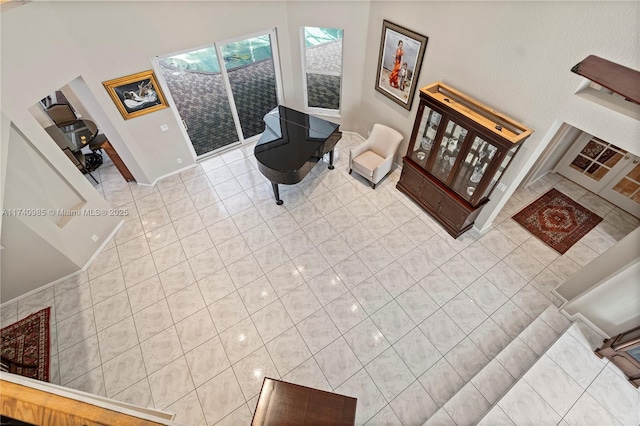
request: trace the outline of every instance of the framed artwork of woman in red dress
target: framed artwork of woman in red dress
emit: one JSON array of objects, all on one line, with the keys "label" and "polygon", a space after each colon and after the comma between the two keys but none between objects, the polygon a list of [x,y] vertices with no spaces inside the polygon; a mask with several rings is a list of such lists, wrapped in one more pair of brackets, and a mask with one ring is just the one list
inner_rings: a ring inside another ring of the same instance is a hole
[{"label": "framed artwork of woman in red dress", "polygon": [[385,20],[384,19],[376,81],[376,90],[410,111],[415,91],[418,77],[428,39],[429,38]]}]

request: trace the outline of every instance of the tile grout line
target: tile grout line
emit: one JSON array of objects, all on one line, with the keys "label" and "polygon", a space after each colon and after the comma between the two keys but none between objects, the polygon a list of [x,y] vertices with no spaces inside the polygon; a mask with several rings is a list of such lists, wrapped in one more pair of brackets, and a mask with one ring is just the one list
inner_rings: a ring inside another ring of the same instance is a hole
[{"label": "tile grout line", "polygon": [[[166,209],[167,206],[166,203],[162,197],[162,195],[160,192],[160,197],[163,201],[164,207],[162,207]],[[184,247],[182,244],[181,238],[178,238],[179,243],[180,242],[182,250],[183,250],[184,253]],[[351,289],[347,287],[347,292],[348,292],[352,295],[350,296],[354,297],[352,292],[351,294]],[[249,198],[249,199],[254,207],[255,209],[255,205],[253,199]],[[249,319],[250,317],[253,325],[254,323],[254,327],[255,327],[255,323],[253,322],[253,318],[250,316],[253,314],[249,314]],[[532,280],[527,280],[527,284],[524,285],[526,285],[530,284],[533,282],[533,278]],[[331,269],[332,269],[335,274],[335,272],[333,269],[333,265],[332,267],[329,263],[329,268],[326,270]],[[406,310],[399,304],[403,312],[406,314]],[[418,284],[419,286],[419,282],[415,280],[413,281],[415,281],[412,286]],[[303,281],[304,280],[306,285],[308,285],[308,281],[303,277]],[[313,242],[315,248],[317,249],[318,245],[316,244],[312,240],[312,244]],[[329,189],[327,192],[331,193],[333,189],[334,188],[329,188]],[[460,249],[462,250],[457,250],[455,251],[459,254],[464,248]],[[241,233],[239,234],[243,236],[243,239],[245,242],[246,245],[246,239],[245,239],[243,234]],[[392,263],[397,261],[398,260],[394,257],[396,256],[392,256],[394,260]],[[463,288],[458,294],[465,291],[466,290],[466,286],[464,290]],[[299,228],[305,232],[306,235],[306,231],[304,231],[304,226]],[[251,254],[254,255],[254,259],[255,257],[254,252],[255,251],[251,250]],[[246,310],[246,305],[244,305],[244,300],[243,301],[241,297],[241,300]],[[376,238],[374,242],[380,241],[379,240],[380,238]],[[212,247],[217,249],[217,247],[214,243]],[[357,216],[358,223],[361,223],[361,221]],[[280,295],[279,297],[276,293],[277,299],[278,300],[280,300]],[[245,192],[246,194],[247,189],[244,189],[243,187],[243,192]],[[365,194],[360,193],[360,198],[363,198],[361,197]],[[344,333],[341,333],[341,337],[345,338],[344,337]],[[308,199],[309,202],[310,200],[313,205],[313,201],[312,199]],[[263,222],[261,223],[266,223],[266,219],[265,221],[263,216]],[[185,237],[189,237],[187,236],[194,234],[192,233],[188,234],[190,235],[185,235]],[[208,189],[213,189],[214,191],[216,190],[211,187],[208,187]],[[172,220],[169,222],[173,224],[175,222]],[[357,252],[354,252],[353,256],[354,255],[358,256],[357,255]],[[297,324],[294,324],[294,328],[295,326],[297,331]],[[262,270],[263,274],[263,275],[267,276],[266,275],[264,272],[264,270]],[[442,310],[442,306],[438,305],[440,310],[441,308]],[[331,322],[335,321],[333,320],[330,315],[329,318],[333,321]],[[266,345],[263,340],[263,346],[267,346]],[[397,298],[393,297],[392,296],[392,300],[394,300]],[[322,214],[322,218],[326,217],[324,216],[326,215]],[[202,296],[201,290],[199,287],[199,291],[201,294]],[[487,318],[491,318],[491,316],[487,315]],[[469,333],[470,334],[466,334],[466,338],[467,337],[471,334]],[[182,181],[183,185],[185,181],[183,179]],[[399,229],[401,228],[397,227],[393,229]],[[119,257],[119,253],[117,250],[116,252],[118,255]],[[154,260],[152,255],[152,261],[153,259],[155,264],[155,258]],[[515,305],[519,307],[515,302],[513,302]],[[370,315],[367,315],[367,318],[370,318]],[[360,321],[356,326],[362,323]],[[353,329],[353,327],[349,330],[347,330],[347,332]],[[259,336],[261,340],[262,342],[262,336]],[[237,286],[235,291],[239,291],[238,290]],[[235,174],[232,178],[236,178]],[[390,348],[394,346],[390,344]],[[312,354],[312,358],[316,356]],[[207,229],[207,226],[205,226],[204,229]],[[539,272],[536,276],[540,275],[540,273]],[[324,309],[324,306],[322,306],[321,309]],[[221,202],[224,200],[221,200],[217,202]],[[260,308],[262,309],[266,307],[267,306]],[[194,194],[188,194],[190,196]],[[320,196],[324,195],[322,194],[318,195]],[[233,216],[231,215],[227,216],[229,217]],[[191,266],[189,263],[189,267],[191,268]],[[511,298],[508,298],[508,300],[511,300]],[[57,321],[56,326],[57,327],[58,323]],[[176,203],[180,201],[179,199]],[[226,270],[226,265],[224,267]],[[157,271],[157,266],[156,268],[156,273]],[[246,285],[250,284],[249,282],[248,284],[244,284]],[[257,311],[253,313],[256,314],[254,313],[259,312]],[[419,329],[419,324],[417,326]],[[184,355],[184,350],[183,352],[183,357]],[[197,209],[196,212],[199,212]],[[117,245],[114,247],[117,248]],[[375,276],[375,274],[371,275],[374,276]],[[175,321],[174,324],[174,328],[175,326]],[[252,229],[254,228],[251,228],[248,230]],[[196,279],[196,283],[197,285],[197,281]],[[234,286],[235,288],[235,284],[234,282]],[[165,298],[166,300],[166,296],[165,294]],[[172,187],[170,186],[171,187],[166,187],[168,188]],[[124,288],[127,289],[128,291],[128,288]],[[180,177],[181,179],[183,178],[181,177]],[[237,214],[241,212],[236,213]],[[338,235],[340,235],[339,232]],[[277,241],[279,241],[278,238]],[[122,266],[121,264],[120,268]],[[545,269],[547,269],[546,266]],[[523,285],[522,289],[524,287]],[[456,322],[454,321],[453,321],[454,323]],[[197,175],[200,176],[202,175]],[[256,186],[252,187],[253,188]],[[199,191],[202,192],[204,191]],[[134,201],[135,203],[135,198]],[[198,232],[200,231],[195,231]],[[348,255],[347,258],[349,257]],[[188,258],[187,261],[189,260]],[[338,296],[341,297],[343,296]],[[333,302],[328,302],[331,303]],[[326,310],[325,313],[326,315]],[[210,316],[210,311],[209,314]],[[305,344],[306,346],[306,341]],[[374,383],[375,385],[375,380]],[[241,159],[240,161],[242,161]],[[172,186],[174,186],[173,184]],[[251,189],[250,187],[249,189]],[[317,198],[316,196],[315,198]],[[267,201],[266,199],[265,201]],[[243,209],[242,211],[244,211]],[[282,213],[284,213],[283,211]],[[179,217],[178,219],[180,219]],[[143,235],[145,235],[144,233]],[[437,233],[436,235],[438,235]],[[378,272],[380,272],[379,270]],[[138,284],[140,284],[139,282]],[[346,294],[345,292],[344,294]],[[322,305],[321,303],[320,305]],[[382,309],[381,307],[380,309]],[[347,380],[349,380],[348,378]],[[232,219],[233,221],[233,218]],[[210,236],[209,237],[210,239]],[[151,254],[151,251],[150,252]],[[193,274],[193,271],[192,272]],[[354,287],[355,289],[355,286]],[[534,287],[535,289],[535,286]],[[128,297],[128,294],[127,295]],[[546,295],[545,296],[546,298]],[[92,305],[93,307],[93,304]],[[247,311],[248,313],[248,310]],[[446,312],[445,313],[446,315]],[[485,313],[486,315],[486,312]],[[527,315],[528,317],[528,314]],[[413,328],[412,329],[413,331]],[[299,334],[299,331],[298,332]],[[219,336],[219,333],[218,334]],[[507,334],[508,336],[508,333]],[[308,350],[308,347],[307,348]],[[273,363],[273,360],[272,361]],[[275,366],[275,363],[274,364]],[[364,366],[363,367],[364,369]],[[322,372],[322,369],[321,370]],[[324,375],[324,372],[323,373]],[[325,378],[326,380],[326,377]],[[377,387],[377,384],[376,385]]]}]

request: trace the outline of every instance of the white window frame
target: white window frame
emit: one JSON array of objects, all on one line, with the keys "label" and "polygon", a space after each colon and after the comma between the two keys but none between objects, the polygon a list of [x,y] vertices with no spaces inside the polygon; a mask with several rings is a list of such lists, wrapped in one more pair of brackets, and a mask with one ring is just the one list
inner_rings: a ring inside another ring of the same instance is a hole
[{"label": "white window frame", "polygon": [[[340,68],[340,72],[310,69],[307,67],[306,42],[305,28],[312,26],[303,26],[300,30],[302,70],[303,100],[305,111],[319,114],[327,116],[341,117],[342,101],[342,80],[344,60],[343,58],[344,44],[342,46]],[[307,75],[308,73],[320,75],[328,75],[341,77],[340,78],[339,109],[333,109],[314,107],[309,106],[307,80]],[[344,42],[344,29],[340,29],[343,33],[343,44]],[[327,27],[314,27],[317,28],[329,28]]]},{"label": "white window frame", "polygon": [[[188,147],[195,161],[203,159],[239,146],[255,142],[260,138],[260,134],[245,139],[242,129],[235,101],[221,51],[221,46],[230,43],[266,35],[270,37],[276,84],[276,93],[278,104],[282,104],[284,99],[281,69],[276,28],[270,29],[210,43],[203,45],[157,56],[151,58],[152,67],[178,124],[179,129],[188,143]],[[189,136],[184,122],[181,117],[168,85],[160,69],[159,60],[209,47],[214,47],[221,72],[232,116],[238,137],[238,141],[198,156]]]}]

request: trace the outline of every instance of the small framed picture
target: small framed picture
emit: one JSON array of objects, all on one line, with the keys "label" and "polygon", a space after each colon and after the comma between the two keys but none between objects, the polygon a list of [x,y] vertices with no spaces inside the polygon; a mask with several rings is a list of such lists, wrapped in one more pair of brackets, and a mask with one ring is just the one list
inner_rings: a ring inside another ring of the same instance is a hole
[{"label": "small framed picture", "polygon": [[410,111],[414,96],[428,38],[422,35],[384,20],[381,41],[375,89],[406,109]]},{"label": "small framed picture", "polygon": [[152,70],[150,70],[103,82],[104,86],[125,120],[156,111],[168,107],[166,100],[160,88]]}]

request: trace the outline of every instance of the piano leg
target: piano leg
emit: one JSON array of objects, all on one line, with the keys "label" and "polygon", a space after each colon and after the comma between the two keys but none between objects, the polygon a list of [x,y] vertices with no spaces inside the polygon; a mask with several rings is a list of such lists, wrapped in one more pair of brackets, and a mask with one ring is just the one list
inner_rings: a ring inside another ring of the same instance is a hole
[{"label": "piano leg", "polygon": [[329,161],[330,163],[328,167],[329,170],[333,170],[334,168],[333,164],[334,156],[334,149],[332,149],[329,153]]},{"label": "piano leg", "polygon": [[282,205],[283,203],[279,196],[279,191],[278,184],[272,182],[272,186],[277,205]]}]

